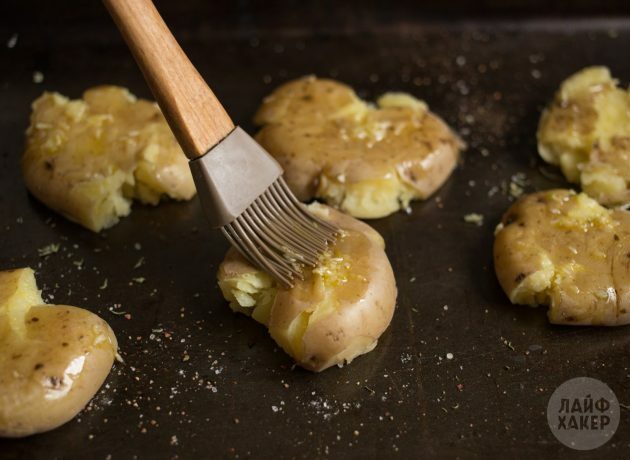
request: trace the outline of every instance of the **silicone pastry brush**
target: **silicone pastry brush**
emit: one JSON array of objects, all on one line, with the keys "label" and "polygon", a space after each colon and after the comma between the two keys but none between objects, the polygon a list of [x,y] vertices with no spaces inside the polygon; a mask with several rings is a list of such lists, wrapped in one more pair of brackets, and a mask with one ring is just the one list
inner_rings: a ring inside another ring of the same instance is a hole
[{"label": "silicone pastry brush", "polygon": [[241,128],[236,127],[212,91],[183,52],[150,0],[103,0],[132,52],[165,117],[183,150],[188,157],[200,201],[212,226],[220,229],[233,246],[252,263],[272,276],[285,287],[291,287],[294,277],[301,277],[303,266],[315,266],[329,243],[334,242],[337,228],[311,214],[296,198],[285,183],[281,166]]}]

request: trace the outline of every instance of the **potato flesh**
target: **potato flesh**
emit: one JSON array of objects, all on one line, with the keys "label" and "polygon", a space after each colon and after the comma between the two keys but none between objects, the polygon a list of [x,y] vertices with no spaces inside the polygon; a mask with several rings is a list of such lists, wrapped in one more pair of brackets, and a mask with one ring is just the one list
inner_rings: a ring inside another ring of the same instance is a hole
[{"label": "potato flesh", "polygon": [[552,190],[527,196],[520,200],[506,212],[496,234],[494,250],[495,268],[501,285],[513,303],[533,306],[540,305],[549,305],[548,317],[551,323],[574,325],[620,325],[630,323],[630,215],[627,211],[609,211],[585,194],[576,194],[567,190]]},{"label": "potato flesh", "polygon": [[388,93],[379,98],[376,108],[357,97],[352,89],[338,82],[308,77],[285,84],[266,99],[255,118],[255,122],[263,126],[255,138],[283,165],[288,184],[300,199],[307,200],[316,197],[356,217],[365,218],[378,218],[408,207],[410,200],[427,198],[447,179],[455,165],[463,143],[439,118],[429,112],[425,103],[405,93]]},{"label": "potato flesh", "polygon": [[[4,334],[12,333],[16,334],[21,338],[25,338],[26,332],[25,319],[29,309],[33,306],[43,304],[40,291],[37,288],[33,270],[28,268],[0,272],[0,321],[6,321],[8,327]],[[0,330],[0,339],[3,335]]]},{"label": "potato flesh", "polygon": [[[305,271],[305,280],[296,280],[293,289],[279,289],[268,275],[252,267],[234,249],[229,252],[219,269],[219,284],[225,298],[229,300],[232,309],[249,315],[266,326],[274,340],[303,367],[311,370],[320,371],[336,364],[340,365],[350,362],[357,356],[371,351],[391,320],[396,296],[395,280],[383,249],[383,239],[367,225],[334,211],[340,222],[335,222],[345,229],[335,245],[321,257],[318,267]],[[321,205],[315,204],[309,207],[323,219],[331,219],[332,210]]]},{"label": "potato flesh", "polygon": [[106,322],[86,310],[62,305],[43,305],[31,268],[0,272],[0,389],[0,437],[20,437],[52,429],[72,419],[89,401],[101,385],[108,374],[117,352],[116,338]]},{"label": "potato flesh", "polygon": [[602,204],[614,205],[630,202],[630,104],[630,92],[617,87],[617,82],[612,78],[608,69],[604,67],[591,67],[582,70],[569,78],[563,83],[552,104],[543,113],[538,132],[538,145],[540,155],[548,162],[558,165],[569,181],[581,184],[583,191]]},{"label": "potato flesh", "polygon": [[180,200],[190,199],[196,192],[186,159],[157,106],[149,101],[138,100],[125,89],[117,87],[99,87],[87,90],[81,100],[70,100],[57,93],[45,93],[33,103],[30,127],[27,131],[27,144],[22,160],[22,168],[27,186],[34,195],[48,206],[91,230],[97,231],[114,225],[120,217],[129,214],[132,200],[137,199],[143,203],[155,205],[165,196]]},{"label": "potato flesh", "polygon": [[[274,282],[269,275],[264,272],[256,270],[244,273],[237,277],[232,277],[219,280],[219,284],[224,296],[229,303],[232,310],[240,312],[252,317],[257,321],[268,327],[270,313],[270,309],[276,294],[277,289]],[[245,262],[241,262],[242,270],[246,270],[247,266]]]}]

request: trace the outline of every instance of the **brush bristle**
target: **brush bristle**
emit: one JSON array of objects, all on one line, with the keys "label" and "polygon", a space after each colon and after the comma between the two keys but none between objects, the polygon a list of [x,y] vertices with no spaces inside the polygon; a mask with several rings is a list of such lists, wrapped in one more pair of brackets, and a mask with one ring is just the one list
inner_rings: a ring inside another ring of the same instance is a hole
[{"label": "brush bristle", "polygon": [[313,267],[317,265],[320,256],[327,248],[328,244],[333,243],[338,230],[335,226],[313,215],[296,199],[281,176],[239,216],[233,221],[222,228],[223,233],[236,249],[253,264],[271,275],[285,287],[292,287],[294,277],[302,278],[302,272],[305,266]]}]

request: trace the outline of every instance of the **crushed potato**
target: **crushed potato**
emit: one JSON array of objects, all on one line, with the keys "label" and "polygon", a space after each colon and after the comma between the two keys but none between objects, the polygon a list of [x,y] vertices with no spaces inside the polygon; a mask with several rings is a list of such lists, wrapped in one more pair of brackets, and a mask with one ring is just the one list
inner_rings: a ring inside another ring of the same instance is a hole
[{"label": "crushed potato", "polygon": [[115,225],[121,217],[129,214],[132,200],[136,199],[143,203],[155,205],[165,196],[180,200],[189,200],[195,193],[194,183],[185,157],[156,104],[145,100],[138,100],[123,87],[105,86],[86,90],[82,99],[71,100],[57,93],[45,93],[33,103],[30,126],[27,131],[26,147],[22,160],[22,169],[26,184],[31,193],[46,205],[70,219],[94,231]]},{"label": "crushed potato", "polygon": [[569,181],[581,184],[582,190],[603,205],[616,205],[630,202],[630,92],[617,86],[617,81],[612,78],[609,69],[602,67],[590,67],[580,71],[563,82],[551,105],[543,112],[538,132],[538,149],[542,158],[548,162],[559,166]]},{"label": "crushed potato", "polygon": [[506,212],[495,233],[494,254],[495,270],[501,285],[513,303],[532,306],[549,305],[548,317],[551,323],[573,325],[621,325],[630,323],[630,212],[621,210],[607,210],[586,194],[558,189],[524,196]]},{"label": "crushed potato", "polygon": [[35,282],[33,270],[26,268],[0,272],[0,389],[0,437],[21,437],[53,429],[72,419],[90,400],[98,390],[108,374],[117,355],[117,343],[114,334],[105,321],[89,311],[64,305],[45,305]]},{"label": "crushed potato", "polygon": [[320,197],[327,203],[359,218],[382,218],[400,209],[407,209],[411,200],[427,198],[445,182],[456,165],[459,152],[465,145],[442,120],[430,112],[424,102],[404,93],[388,93],[380,97],[375,106],[361,100],[350,87],[332,80],[305,77],[282,85],[266,98],[255,117],[255,122],[262,127],[256,138],[283,166],[287,183],[302,201]]},{"label": "crushed potato", "polygon": [[379,234],[365,224],[320,204],[313,204],[308,207],[320,217],[335,223],[345,230],[336,242],[322,257],[318,266],[306,272],[304,280],[298,280],[292,289],[279,288],[267,274],[254,268],[232,249],[227,254],[219,269],[218,278],[220,288],[233,310],[250,316],[267,327],[273,339],[304,368],[316,371],[351,362],[355,357],[373,350],[379,338],[391,321],[396,299],[396,288],[392,270],[384,250],[384,243]]}]

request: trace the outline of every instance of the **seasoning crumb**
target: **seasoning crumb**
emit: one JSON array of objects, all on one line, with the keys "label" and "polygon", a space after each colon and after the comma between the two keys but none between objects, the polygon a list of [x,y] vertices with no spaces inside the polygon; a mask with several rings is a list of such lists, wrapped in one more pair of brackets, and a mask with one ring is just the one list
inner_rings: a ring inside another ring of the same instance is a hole
[{"label": "seasoning crumb", "polygon": [[450,352],[446,354],[446,358],[449,360],[452,360],[454,357],[453,353],[450,353]]},{"label": "seasoning crumb", "polygon": [[517,198],[521,196],[523,194],[524,190],[522,187],[517,184],[513,182],[510,182],[509,188],[510,188],[509,192],[510,194],[513,198]]},{"label": "seasoning crumb", "polygon": [[482,226],[483,224],[484,217],[482,214],[476,213],[470,213],[465,215],[463,219],[467,223],[469,223],[474,224],[478,226]]},{"label": "seasoning crumb", "polygon": [[108,278],[105,278],[105,279],[101,286],[99,286],[100,291],[101,290],[105,290],[108,286]]},{"label": "seasoning crumb", "polygon": [[122,306],[119,304],[114,304],[114,306],[108,308],[109,312],[115,315],[117,315],[122,316],[127,314],[127,312],[119,310],[119,308]]},{"label": "seasoning crumb", "polygon": [[510,350],[515,351],[515,347],[513,346],[512,342],[506,339],[503,339],[503,344],[510,349]]},{"label": "seasoning crumb", "polygon": [[146,280],[146,278],[142,277],[135,277],[131,279],[134,283],[141,284],[145,282]]},{"label": "seasoning crumb", "polygon": [[364,388],[362,389],[364,389],[370,393],[371,394],[375,394],[376,392],[376,391],[366,385],[362,387]]},{"label": "seasoning crumb", "polygon": [[60,244],[57,243],[53,243],[38,249],[38,255],[41,257],[49,256],[50,255],[58,252],[60,248]]},{"label": "seasoning crumb", "polygon": [[15,47],[17,44],[19,35],[16,33],[15,33],[11,35],[6,44],[7,48],[11,49]]},{"label": "seasoning crumb", "polygon": [[37,84],[41,84],[44,80],[44,75],[43,73],[39,71],[34,71],[32,77],[33,83]]},{"label": "seasoning crumb", "polygon": [[170,441],[170,445],[173,446],[177,446],[178,444],[178,439],[176,435],[172,435]]},{"label": "seasoning crumb", "polygon": [[144,257],[140,257],[136,263],[133,268],[136,269],[144,265],[145,260]]},{"label": "seasoning crumb", "polygon": [[524,191],[525,191],[525,187],[529,185],[529,181],[525,173],[521,172],[514,174],[511,178],[509,186],[509,192],[510,196],[514,198],[518,198],[523,195]]}]

